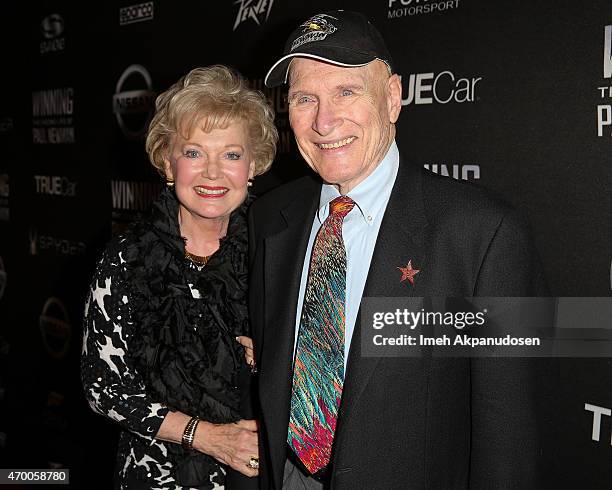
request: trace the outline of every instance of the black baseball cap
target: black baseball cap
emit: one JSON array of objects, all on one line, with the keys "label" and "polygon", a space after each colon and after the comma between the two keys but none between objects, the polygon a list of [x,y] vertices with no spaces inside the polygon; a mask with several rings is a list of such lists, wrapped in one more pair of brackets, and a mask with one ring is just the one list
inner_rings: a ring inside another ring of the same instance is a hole
[{"label": "black baseball cap", "polygon": [[387,64],[393,73],[392,60],[381,34],[368,20],[363,13],[343,10],[335,10],[314,15],[304,22],[291,33],[285,46],[283,56],[274,64],[265,77],[265,86],[272,87],[286,83],[289,64],[294,57],[304,57],[318,60],[339,66],[352,67],[363,66],[377,59]]}]

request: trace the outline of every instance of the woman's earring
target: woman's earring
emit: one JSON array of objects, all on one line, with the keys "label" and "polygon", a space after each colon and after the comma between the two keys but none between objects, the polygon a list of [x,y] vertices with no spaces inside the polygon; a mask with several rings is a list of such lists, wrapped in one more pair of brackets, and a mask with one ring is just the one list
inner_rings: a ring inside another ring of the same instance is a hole
[{"label": "woman's earring", "polygon": [[252,180],[248,180],[247,185],[247,187],[251,187],[253,184]]},{"label": "woman's earring", "polygon": [[173,188],[175,184],[173,180],[167,180],[166,182],[166,186],[169,188]]}]

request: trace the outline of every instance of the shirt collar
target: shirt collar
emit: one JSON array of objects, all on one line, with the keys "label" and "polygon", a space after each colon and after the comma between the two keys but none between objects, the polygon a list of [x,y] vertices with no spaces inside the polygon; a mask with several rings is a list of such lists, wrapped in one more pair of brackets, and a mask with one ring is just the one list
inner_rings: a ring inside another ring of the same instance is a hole
[{"label": "shirt collar", "polygon": [[[359,209],[360,214],[368,225],[373,225],[378,215],[384,211],[396,177],[399,166],[399,150],[394,139],[382,161],[371,174],[347,194],[356,204],[355,208]],[[323,184],[322,187],[317,215],[321,224],[329,214],[329,203],[341,195],[336,187],[330,184]]]}]

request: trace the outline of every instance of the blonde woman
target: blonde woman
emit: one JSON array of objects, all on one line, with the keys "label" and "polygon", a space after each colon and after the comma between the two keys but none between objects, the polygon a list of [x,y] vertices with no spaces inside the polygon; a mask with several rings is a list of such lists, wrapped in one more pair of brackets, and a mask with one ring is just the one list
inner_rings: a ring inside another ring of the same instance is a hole
[{"label": "blonde woman", "polygon": [[167,182],[148,219],[134,224],[126,233],[112,240],[99,262],[86,305],[81,377],[91,409],[122,425],[117,462],[116,487],[129,489],[176,488],[223,489],[228,468],[252,478],[258,474],[258,438],[255,420],[241,420],[240,405],[249,375],[243,349],[235,337],[247,334],[246,284],[247,280],[247,243],[246,212],[250,180],[269,169],[275,154],[277,137],[272,110],[262,94],[249,88],[238,74],[223,65],[194,69],[157,98],[156,113],[150,125],[145,146],[151,161]]}]

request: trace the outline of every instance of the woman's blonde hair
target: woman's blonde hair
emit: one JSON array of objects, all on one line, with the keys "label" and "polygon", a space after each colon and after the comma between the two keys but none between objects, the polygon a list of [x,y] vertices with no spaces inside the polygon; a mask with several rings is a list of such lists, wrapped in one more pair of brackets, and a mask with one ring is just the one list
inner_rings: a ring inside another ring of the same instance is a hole
[{"label": "woman's blonde hair", "polygon": [[205,132],[218,128],[224,128],[233,122],[245,121],[255,162],[255,175],[260,175],[269,169],[275,156],[278,133],[274,123],[274,112],[264,95],[259,91],[249,88],[245,79],[232,69],[221,65],[193,69],[156,98],[156,112],[149,126],[145,147],[151,162],[161,174],[165,175],[165,159],[169,157],[169,153],[173,137],[179,133],[186,138],[190,136],[195,125],[200,124]]}]

